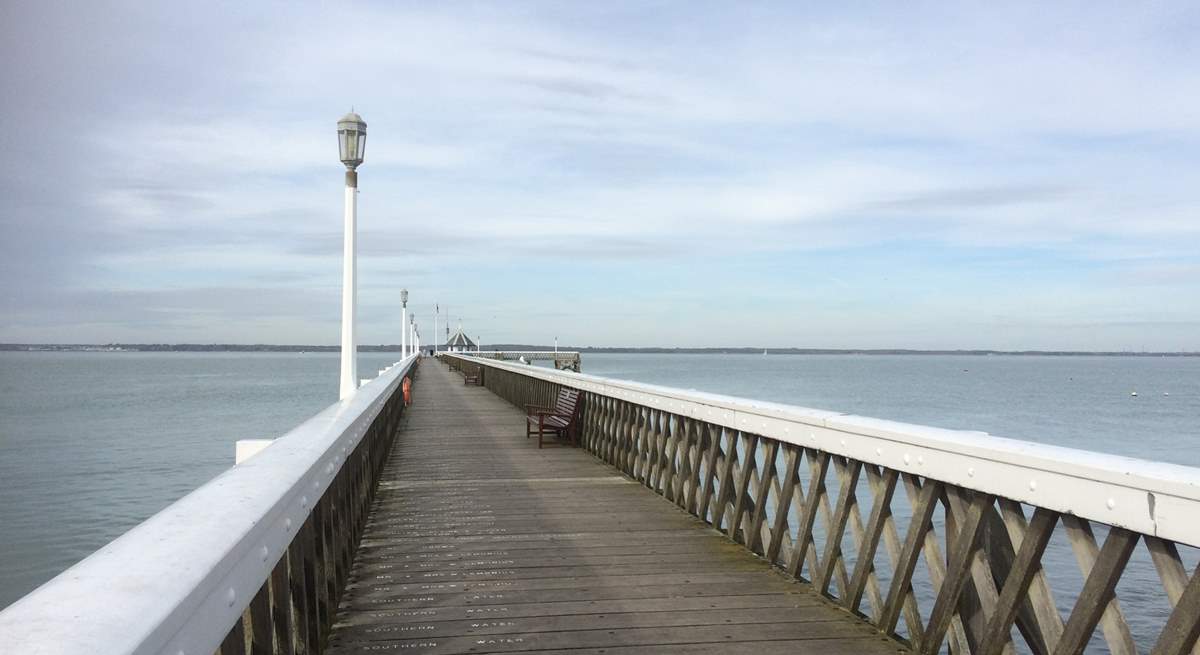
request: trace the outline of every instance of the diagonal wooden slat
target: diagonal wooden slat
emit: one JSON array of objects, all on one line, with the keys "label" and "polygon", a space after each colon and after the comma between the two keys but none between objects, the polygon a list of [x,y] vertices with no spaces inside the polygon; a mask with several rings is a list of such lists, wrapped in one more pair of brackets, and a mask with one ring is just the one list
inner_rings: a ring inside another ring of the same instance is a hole
[{"label": "diagonal wooden slat", "polygon": [[673,416],[674,426],[673,431],[676,436],[675,456],[678,460],[673,487],[673,500],[677,506],[687,510],[687,491],[691,486],[693,475],[691,445],[691,432],[689,420],[683,417]]},{"label": "diagonal wooden slat", "polygon": [[658,452],[657,476],[654,488],[666,498],[670,499],[672,494],[671,483],[676,470],[672,455],[675,444],[670,428],[670,415],[665,412],[658,411],[658,419],[655,423]]},{"label": "diagonal wooden slat", "polygon": [[[1086,580],[1064,629],[1062,637],[1054,651],[1055,655],[1079,655],[1083,652],[1102,616],[1107,616],[1117,583],[1139,538],[1140,534],[1118,527],[1112,527],[1104,544],[1087,574]],[[1077,518],[1063,515],[1064,524],[1082,521]],[[1075,533],[1076,539],[1083,533],[1077,529]],[[1110,642],[1110,651],[1114,648]]]},{"label": "diagonal wooden slat", "polygon": [[712,524],[715,529],[721,532],[726,524],[726,516],[729,502],[733,494],[734,486],[734,474],[738,463],[737,442],[740,434],[734,430],[723,430],[725,436],[724,461],[719,471],[718,483],[719,487],[715,495]]},{"label": "diagonal wooden slat", "polygon": [[[1143,538],[1172,607],[1177,605],[1185,590],[1189,579],[1175,543],[1161,538],[1146,535]],[[1200,644],[1192,647],[1191,655],[1200,655]]]},{"label": "diagonal wooden slat", "polygon": [[911,582],[922,544],[925,540],[942,486],[938,480],[926,479],[921,488],[904,542],[877,627],[887,635],[895,634],[895,630],[901,611],[905,595],[911,594]]},{"label": "diagonal wooden slat", "polygon": [[764,555],[768,562],[775,563],[787,532],[788,519],[793,491],[797,486],[801,452],[801,448],[788,444],[785,448],[785,472],[783,482],[779,492],[771,534],[771,539]]},{"label": "diagonal wooden slat", "polygon": [[[758,435],[743,432],[744,436],[742,453],[738,456],[743,458],[739,472],[735,482],[734,495],[731,499],[733,506],[733,514],[727,530],[728,537],[735,542],[741,541],[738,536],[744,514],[749,503],[750,482],[755,464],[755,455],[760,439]],[[748,534],[744,539],[749,542]]]},{"label": "diagonal wooden slat", "polygon": [[968,583],[973,560],[978,548],[980,534],[984,525],[983,519],[985,512],[994,503],[994,497],[977,491],[963,514],[963,519],[953,542],[946,577],[943,581],[935,601],[925,633],[919,643],[918,651],[927,655],[931,655],[939,651],[959,602],[960,597]]},{"label": "diagonal wooden slat", "polygon": [[753,500],[754,510],[748,531],[746,533],[746,545],[752,551],[760,554],[763,552],[760,547],[761,539],[760,529],[766,516],[767,505],[771,489],[777,473],[775,464],[780,444],[777,440],[769,439],[764,455],[764,465],[763,478],[759,483]]},{"label": "diagonal wooden slat", "polygon": [[[922,550],[930,581],[934,588],[939,588],[946,576],[945,560],[942,555],[936,530],[932,526],[927,530]],[[952,653],[970,653],[972,647],[961,619],[957,614],[953,617],[949,635],[949,639]],[[902,477],[911,508],[915,511],[922,487],[916,475],[904,473]],[[919,621],[916,629],[909,625],[910,640],[917,643],[924,631],[924,624]],[[915,606],[917,600],[910,587],[907,598]],[[939,492],[938,497],[944,495]]]},{"label": "diagonal wooden slat", "polygon": [[[843,602],[844,606],[852,612],[858,611],[867,583],[869,574],[874,570],[874,558],[884,529],[885,519],[891,515],[890,507],[899,476],[898,470],[885,469],[882,475],[881,484],[874,487],[874,496],[872,510],[862,539],[858,545],[857,560],[854,572],[851,578],[850,590]],[[868,466],[868,477],[875,467]]]},{"label": "diagonal wooden slat", "polygon": [[[818,570],[814,577],[813,584],[818,593],[827,595],[829,585],[837,563],[841,560],[842,550],[842,541],[850,514],[856,508],[856,495],[855,491],[862,467],[861,461],[838,457],[833,461],[841,482],[836,511],[831,522],[827,523],[825,551]],[[842,587],[842,596],[845,597],[848,584]]]},{"label": "diagonal wooden slat", "polygon": [[1197,638],[1200,637],[1200,574],[1195,574],[1180,595],[1150,655],[1185,655],[1196,647]]},{"label": "diagonal wooden slat", "polygon": [[660,415],[661,422],[659,426],[661,435],[662,449],[661,463],[659,478],[659,486],[665,499],[673,500],[675,493],[675,479],[678,473],[676,458],[676,450],[678,446],[677,434],[672,430],[672,415],[663,411]]},{"label": "diagonal wooden slat", "polygon": [[[1123,612],[1117,599],[1114,594],[1103,609],[1100,626],[1112,655],[1136,655],[1137,649]],[[1090,578],[1090,574],[1098,559],[1100,550],[1089,522],[1071,515],[1063,515],[1062,520],[1082,575]]]},{"label": "diagonal wooden slat", "polygon": [[[1036,629],[1046,653],[1052,652],[1060,639],[1064,626],[1043,568],[1039,566],[1029,585],[1028,600],[1036,622]],[[1001,498],[998,503],[1004,524],[1014,549],[1020,549],[1027,529],[1027,525],[1023,510],[1017,501]]]},{"label": "diagonal wooden slat", "polygon": [[710,423],[701,423],[700,428],[703,442],[707,447],[705,463],[705,468],[696,515],[703,520],[711,522],[709,518],[709,506],[713,495],[720,455],[720,434]]},{"label": "diagonal wooden slat", "polygon": [[689,482],[685,492],[684,509],[693,515],[699,515],[698,505],[699,495],[704,480],[703,461],[707,451],[702,436],[701,427],[695,419],[687,418],[685,422],[688,435],[690,455]]},{"label": "diagonal wooden slat", "polygon": [[801,570],[805,555],[809,550],[812,543],[812,532],[820,500],[825,494],[825,476],[828,468],[830,457],[829,453],[822,451],[817,451],[811,462],[812,473],[805,503],[797,525],[797,537],[795,538],[787,570],[788,574],[797,579],[801,579]]},{"label": "diagonal wooden slat", "polygon": [[1039,507],[1034,513],[1004,584],[995,611],[990,617],[976,655],[998,655],[1010,641],[1011,628],[1015,620],[1021,603],[1026,597],[1030,585],[1034,578],[1042,569],[1040,561],[1058,520],[1058,513]]},{"label": "diagonal wooden slat", "polygon": [[[894,571],[899,561],[902,545],[896,523],[889,511],[884,517],[884,543],[887,553],[890,570]],[[923,631],[923,624],[921,615],[917,606],[915,596],[909,594],[904,596],[904,603],[902,614],[909,635],[920,635]],[[882,478],[880,472],[871,467],[867,468],[869,482],[874,489],[873,493],[878,494],[882,484]],[[873,614],[873,622],[877,625],[882,614],[884,603],[881,599]],[[915,505],[916,494],[910,496]]]},{"label": "diagonal wooden slat", "polygon": [[[986,626],[986,617],[994,613],[1000,591],[996,587],[997,574],[1001,578],[1008,572],[1006,567],[1003,572],[996,572],[997,563],[993,558],[1003,558],[1003,551],[995,553],[988,552],[993,544],[985,542],[973,552],[970,566],[971,584],[968,588],[969,594],[964,594],[959,609],[961,621],[969,633],[973,647],[979,643]],[[946,491],[952,518],[964,516],[968,509],[967,491],[959,487],[951,487]],[[985,535],[989,526],[989,520],[993,511],[990,505],[985,511],[983,529]],[[1012,655],[1012,648],[1006,645],[1003,650],[1005,655]],[[964,604],[972,613],[964,616]]]}]

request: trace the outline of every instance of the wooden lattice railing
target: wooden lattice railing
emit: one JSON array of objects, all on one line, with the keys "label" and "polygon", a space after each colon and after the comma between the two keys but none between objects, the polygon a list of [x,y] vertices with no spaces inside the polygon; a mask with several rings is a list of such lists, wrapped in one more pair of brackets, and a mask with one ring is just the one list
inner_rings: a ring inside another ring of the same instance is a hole
[{"label": "wooden lattice railing", "polygon": [[447,356],[442,359],[458,370],[484,370],[484,386],[515,405],[550,402],[561,384],[583,390],[582,444],[588,451],[771,562],[789,575],[916,652],[985,653],[1200,653],[1200,575],[1194,574],[1200,531],[1200,472],[1193,469],[1007,440],[982,434],[938,430],[470,358]]},{"label": "wooden lattice railing", "polygon": [[316,654],[324,651],[384,465],[406,409],[401,388],[403,378],[416,376],[417,356],[410,355],[349,396],[309,419],[253,457],[223,473],[0,612],[0,653],[123,653]]}]

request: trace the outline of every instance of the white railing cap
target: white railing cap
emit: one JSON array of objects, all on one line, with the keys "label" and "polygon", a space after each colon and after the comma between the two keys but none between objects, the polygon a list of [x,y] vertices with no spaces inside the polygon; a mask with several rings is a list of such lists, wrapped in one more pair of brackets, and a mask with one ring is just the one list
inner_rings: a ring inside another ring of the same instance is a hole
[{"label": "white railing cap", "polygon": [[475,358],[482,364],[748,432],[968,488],[1200,547],[1200,468],[992,436],[986,432],[946,429],[690,390]]},{"label": "white railing cap", "polygon": [[397,366],[287,433],[245,463],[227,470],[0,612],[0,651],[34,655],[93,653],[133,653],[208,654],[214,652],[266,579],[320,497],[416,359],[412,355]]}]

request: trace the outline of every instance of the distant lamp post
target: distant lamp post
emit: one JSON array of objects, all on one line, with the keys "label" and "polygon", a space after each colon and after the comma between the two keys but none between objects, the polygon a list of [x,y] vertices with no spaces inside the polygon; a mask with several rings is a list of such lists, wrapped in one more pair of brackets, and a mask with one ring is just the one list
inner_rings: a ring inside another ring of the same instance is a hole
[{"label": "distant lamp post", "polygon": [[[413,315],[409,315],[409,342],[415,346],[416,340],[415,313]],[[415,348],[411,348],[410,351],[415,351]]]},{"label": "distant lamp post", "polygon": [[402,359],[407,356],[408,352],[407,345],[408,319],[407,318],[406,309],[408,297],[408,289],[402,289],[400,293],[402,304],[402,330],[401,351]]},{"label": "distant lamp post", "polygon": [[366,137],[366,124],[359,115],[352,111],[337,122],[338,143],[340,159],[347,169],[345,174],[344,215],[344,235],[341,362],[339,398],[344,399],[355,393],[358,384],[355,322],[356,306],[356,280],[357,276],[356,257],[357,167],[362,164]]}]

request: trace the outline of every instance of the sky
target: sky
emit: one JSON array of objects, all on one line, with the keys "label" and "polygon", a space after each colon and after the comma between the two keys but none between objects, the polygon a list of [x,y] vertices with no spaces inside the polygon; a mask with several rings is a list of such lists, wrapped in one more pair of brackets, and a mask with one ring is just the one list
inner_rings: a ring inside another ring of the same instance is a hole
[{"label": "sky", "polygon": [[339,343],[344,168],[337,159],[335,121],[353,107],[369,123],[365,163],[359,168],[359,343],[398,343],[402,287],[429,342],[434,303],[482,342],[607,346],[1200,350],[1200,8],[1195,3],[401,2],[8,2],[0,4],[0,343]]}]

